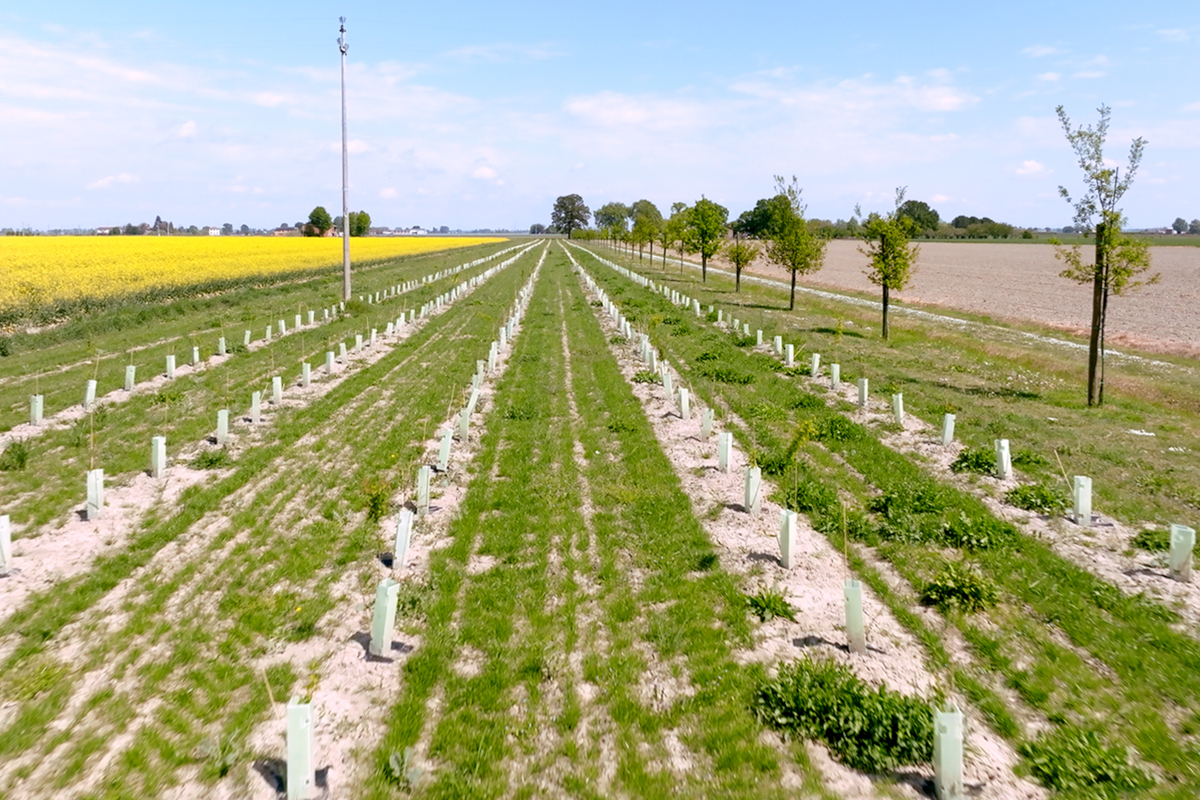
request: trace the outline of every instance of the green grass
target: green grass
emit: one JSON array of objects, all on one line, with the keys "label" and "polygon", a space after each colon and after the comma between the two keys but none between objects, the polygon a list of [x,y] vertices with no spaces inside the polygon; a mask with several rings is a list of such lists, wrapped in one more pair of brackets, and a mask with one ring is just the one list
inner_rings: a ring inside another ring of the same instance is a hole
[{"label": "green grass", "polygon": [[[1142,597],[1129,597],[993,517],[974,495],[931,476],[918,464],[880,444],[880,432],[845,419],[851,408],[801,400],[810,393],[728,344],[726,335],[708,328],[686,337],[650,336],[705,402],[735,412],[746,421],[734,431],[750,453],[787,453],[798,426],[810,422],[823,436],[799,447],[780,484],[794,488],[788,504],[807,513],[815,526],[840,546],[841,508],[837,494],[825,490],[798,494],[798,486],[823,485],[849,499],[849,534],[870,544],[914,587],[922,586],[935,572],[931,559],[945,546],[970,546],[982,576],[994,583],[1003,602],[986,614],[992,633],[985,635],[965,617],[951,613],[946,619],[960,628],[986,670],[956,677],[956,686],[969,679],[968,694],[992,716],[997,729],[1020,744],[1020,729],[998,712],[999,699],[989,685],[1009,684],[1030,708],[1058,723],[1087,720],[1096,724],[1106,745],[1129,746],[1164,775],[1149,797],[1185,797],[1200,788],[1200,751],[1181,730],[1178,710],[1200,702],[1200,692],[1187,677],[1200,667],[1200,643],[1175,629],[1174,613]],[[627,314],[647,318],[671,308],[665,300],[600,267],[593,273]],[[759,377],[743,386],[713,381],[688,367],[705,352],[714,352]],[[897,614],[930,649],[933,663],[945,663],[935,636],[911,614]],[[908,361],[904,345],[871,342],[879,360]],[[794,410],[783,420],[746,415],[764,403]],[[709,293],[691,283],[674,285],[705,302],[722,289]],[[843,381],[861,374],[850,359],[831,358],[843,362]],[[795,342],[796,331],[763,323],[764,334],[779,332]],[[910,376],[896,376],[908,398],[914,381]],[[871,508],[870,499],[890,496],[897,502]],[[908,589],[909,604],[917,603],[918,591]],[[895,612],[905,605],[888,601]],[[871,370],[872,383],[884,383]],[[821,451],[837,457],[832,464]]]}]

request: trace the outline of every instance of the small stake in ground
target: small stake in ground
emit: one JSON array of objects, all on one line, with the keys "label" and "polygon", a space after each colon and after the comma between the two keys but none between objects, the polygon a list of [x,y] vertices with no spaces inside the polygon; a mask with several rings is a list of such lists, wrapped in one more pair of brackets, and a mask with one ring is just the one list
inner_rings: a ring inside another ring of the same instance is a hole
[{"label": "small stake in ground", "polygon": [[689,393],[686,388],[680,387],[679,390],[679,403],[680,415],[682,419],[686,420],[690,419],[690,402]]},{"label": "small stake in ground", "polygon": [[166,365],[165,374],[168,379],[175,379],[176,359],[173,354],[166,356]]},{"label": "small stake in ground", "polygon": [[44,395],[37,394],[30,397],[30,423],[35,426],[39,426],[43,420],[44,408]]},{"label": "small stake in ground", "polygon": [[748,323],[743,323],[742,330],[743,328],[743,336],[749,337],[750,333],[750,327]]},{"label": "small stake in ground", "polygon": [[414,516],[413,512],[407,508],[403,508],[398,517],[393,550],[393,569],[403,569],[406,563],[408,550],[410,545]]},{"label": "small stake in ground", "polygon": [[754,514],[758,514],[761,508],[761,468],[757,467],[747,467],[745,475],[744,507],[747,513]]},{"label": "small stake in ground", "polygon": [[226,408],[218,411],[217,419],[216,444],[219,446],[223,446],[228,442],[229,412]]},{"label": "small stake in ground", "polygon": [[346,343],[342,341],[339,345],[339,358],[344,364],[348,355]]},{"label": "small stake in ground", "polygon": [[92,469],[87,472],[87,498],[86,517],[88,521],[94,521],[100,519],[104,502],[104,469]]},{"label": "small stake in ground", "polygon": [[151,477],[158,479],[162,478],[167,464],[166,453],[166,440],[164,436],[154,436],[152,440],[151,465]]},{"label": "small stake in ground", "polygon": [[428,465],[422,465],[419,470],[418,476],[417,509],[419,514],[428,514],[430,510],[430,484],[431,470]]},{"label": "small stake in ground", "polygon": [[[720,309],[717,312],[717,321],[716,321],[718,325],[722,324],[723,320],[723,313]],[[712,312],[712,308],[710,305],[710,313]]]},{"label": "small stake in ground", "polygon": [[756,346],[762,346],[763,342],[763,333],[761,329],[756,329]]},{"label": "small stake in ground", "polygon": [[674,394],[672,377],[670,372],[664,363],[661,370],[661,374],[663,386],[666,393],[669,399]]},{"label": "small stake in ground", "polygon": [[963,735],[962,714],[953,700],[946,711],[934,710],[934,762],[936,795],[939,800],[964,800],[963,773]]},{"label": "small stake in ground", "polygon": [[227,346],[225,337],[221,336],[223,337],[219,337],[218,344],[218,356],[225,356],[227,353]]},{"label": "small stake in ground", "polygon": [[252,424],[259,424],[261,421],[261,392],[257,391],[252,393],[252,398],[250,414],[250,420]]},{"label": "small stake in ground", "polygon": [[200,361],[199,351],[199,347],[193,346],[192,350],[192,354],[191,365],[196,367]]},{"label": "small stake in ground", "polygon": [[782,336],[776,335],[773,341],[774,349],[777,355],[783,355],[783,347]]},{"label": "small stake in ground", "polygon": [[299,329],[301,326],[301,314],[296,314],[294,318],[294,328]]},{"label": "small stake in ground", "polygon": [[1192,569],[1192,557],[1196,536],[1194,529],[1183,525],[1172,524],[1170,528],[1171,538],[1171,544],[1169,556],[1169,567],[1171,576],[1177,580],[1185,582],[1190,581]]},{"label": "small stake in ground", "polygon": [[373,617],[369,650],[371,655],[381,657],[390,652],[394,629],[399,587],[399,583],[391,578],[385,578],[378,584],[373,612]]},{"label": "small stake in ground", "polygon": [[282,379],[279,375],[272,378],[272,404],[279,405],[282,401],[283,392],[282,385]]},{"label": "small stake in ground", "polygon": [[0,576],[5,576],[9,573],[13,561],[11,535],[11,525],[9,515],[0,515]]},{"label": "small stake in ground", "polygon": [[869,378],[858,378],[858,403],[860,407],[865,408],[867,407],[869,396]]},{"label": "small stake in ground", "polygon": [[711,434],[713,422],[714,413],[711,408],[706,408],[703,413],[702,417],[701,432],[701,438],[707,440]]},{"label": "small stake in ground", "polygon": [[287,733],[286,737],[287,757],[287,771],[286,782],[287,800],[306,800],[311,797],[315,784],[315,773],[313,767],[313,754],[315,715],[312,703],[303,703],[299,697],[291,697],[287,707]]},{"label": "small stake in ground", "polygon": [[251,336],[252,335],[250,330],[245,330],[244,336],[243,345],[247,347],[251,344]]},{"label": "small stake in ground", "polygon": [[355,352],[361,352],[363,345],[363,336],[360,334],[356,334],[355,339]]},{"label": "small stake in ground", "polygon": [[785,366],[789,368],[794,368],[794,344],[787,344],[786,349]]},{"label": "small stake in ground", "polygon": [[480,397],[480,391],[478,388],[474,388],[471,393],[467,408],[469,414],[474,414]]},{"label": "small stake in ground", "polygon": [[905,420],[902,392],[892,395],[892,402],[894,415],[897,422],[902,428]]},{"label": "small stake in ground", "polygon": [[840,387],[840,364],[836,363],[832,363],[830,366],[830,382],[831,390],[838,391]]},{"label": "small stake in ground", "polygon": [[127,365],[125,371],[125,378],[124,389],[128,392],[132,392],[136,381],[136,367],[133,365]]},{"label": "small stake in ground", "polygon": [[658,372],[657,354],[655,348],[650,348],[649,353],[649,370],[652,372]]},{"label": "small stake in ground", "polygon": [[797,544],[797,516],[794,512],[784,509],[781,513],[781,523],[778,538],[781,565],[786,569],[791,569],[794,564],[794,560]]},{"label": "small stake in ground", "polygon": [[1081,526],[1090,526],[1092,521],[1092,482],[1089,476],[1075,476],[1073,489],[1074,497],[1074,521]]},{"label": "small stake in ground", "polygon": [[450,428],[442,432],[437,465],[438,472],[445,472],[448,468],[453,431]]},{"label": "small stake in ground", "polygon": [[464,407],[460,413],[459,426],[459,437],[461,442],[467,442],[469,437],[470,417],[470,413],[469,409]]},{"label": "small stake in ground", "polygon": [[328,374],[332,374],[334,370],[334,364],[335,356],[333,351],[327,351],[325,357],[325,369]]},{"label": "small stake in ground", "polygon": [[720,472],[724,473],[728,473],[729,469],[732,444],[732,432],[720,432],[718,439],[718,463]]},{"label": "small stake in ground", "polygon": [[820,376],[820,367],[821,357],[819,353],[813,353],[811,357],[811,362],[810,377],[816,378]]},{"label": "small stake in ground", "polygon": [[286,325],[284,320],[280,319],[278,322],[278,331],[280,336],[284,336],[286,333]]},{"label": "small stake in ground", "polygon": [[96,395],[97,381],[93,379],[89,379],[86,384],[85,395],[83,406],[84,409],[90,409],[95,402]]},{"label": "small stake in ground", "polygon": [[943,418],[942,433],[942,446],[948,446],[953,442],[954,438],[956,416],[950,413],[946,413]]},{"label": "small stake in ground", "polygon": [[994,440],[994,444],[996,461],[996,473],[998,478],[1002,480],[1008,480],[1012,478],[1012,470],[1009,440],[1005,439]]},{"label": "small stake in ground", "polygon": [[269,342],[272,336],[272,328],[269,324],[265,329],[264,341]]},{"label": "small stake in ground", "polygon": [[311,365],[306,362],[302,364],[301,387],[308,388],[311,382]]},{"label": "small stake in ground", "polygon": [[853,579],[846,579],[844,586],[848,640],[851,653],[866,653],[865,630],[863,616],[862,588],[860,581]]}]

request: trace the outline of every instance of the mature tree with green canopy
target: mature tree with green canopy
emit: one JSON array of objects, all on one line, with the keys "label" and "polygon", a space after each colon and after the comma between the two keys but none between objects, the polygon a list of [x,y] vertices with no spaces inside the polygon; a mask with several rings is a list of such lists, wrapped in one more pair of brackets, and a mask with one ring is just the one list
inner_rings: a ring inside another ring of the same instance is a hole
[{"label": "mature tree with green canopy", "polygon": [[[889,320],[888,316],[890,292],[903,290],[908,284],[915,269],[920,248],[910,244],[910,239],[918,230],[911,218],[900,213],[907,187],[897,188],[895,209],[885,217],[873,212],[863,226],[861,235],[865,243],[858,250],[869,258],[870,269],[865,272],[869,280],[882,288],[882,338],[889,339]],[[855,207],[856,216],[861,216],[861,210]]]},{"label": "mature tree with green canopy", "polygon": [[772,199],[761,199],[756,202],[755,207],[742,213],[730,226],[735,235],[765,240],[767,232],[773,224],[775,210],[772,206]]},{"label": "mature tree with green canopy", "polygon": [[609,202],[597,209],[594,215],[596,227],[605,230],[610,229],[627,230],[627,221],[630,216],[630,208],[623,203],[615,202]]},{"label": "mature tree with green canopy", "polygon": [[1177,217],[1171,226],[1177,234],[1183,234],[1187,232],[1188,224],[1186,220],[1181,217]]},{"label": "mature tree with green canopy", "polygon": [[914,200],[908,200],[899,209],[900,214],[912,220],[920,232],[929,232],[936,231],[940,223],[940,215],[925,202]]},{"label": "mature tree with green canopy", "polygon": [[735,267],[735,291],[740,293],[740,279],[743,269],[755,260],[759,252],[758,247],[749,244],[736,237],[735,240],[726,247],[724,253],[726,258]]},{"label": "mature tree with green canopy", "polygon": [[728,209],[702,196],[688,212],[684,237],[687,246],[691,251],[700,253],[702,261],[702,282],[706,282],[707,260],[716,254],[721,246],[727,229]]},{"label": "mature tree with green canopy", "polygon": [[574,230],[586,227],[591,218],[591,213],[579,194],[570,194],[556,199],[552,212],[552,224],[569,238]]},{"label": "mature tree with green canopy", "polygon": [[369,232],[371,220],[370,215],[364,211],[355,212],[351,211],[349,215],[349,229],[351,237],[359,237],[367,235]]},{"label": "mature tree with green canopy", "polygon": [[[1085,193],[1074,201],[1066,187],[1059,186],[1060,195],[1074,206],[1076,226],[1094,236],[1094,258],[1087,263],[1078,244],[1068,249],[1055,240],[1056,257],[1068,264],[1061,276],[1083,284],[1092,283],[1093,301],[1088,370],[1088,406],[1103,404],[1104,372],[1104,339],[1108,300],[1111,294],[1120,295],[1143,284],[1132,279],[1151,268],[1149,250],[1145,242],[1132,239],[1122,232],[1124,218],[1118,204],[1132,182],[1142,158],[1146,141],[1140,137],[1132,141],[1126,172],[1121,176],[1119,168],[1107,165],[1103,152],[1112,109],[1103,105],[1098,109],[1100,117],[1096,126],[1073,128],[1061,104],[1056,110],[1060,123],[1084,173]],[[1157,282],[1159,275],[1153,275],[1145,283]]]},{"label": "mature tree with green canopy", "polygon": [[802,191],[794,175],[790,183],[786,182],[782,176],[775,176],[777,194],[767,202],[763,235],[766,240],[766,255],[769,261],[786,269],[791,273],[791,289],[789,310],[794,310],[797,275],[806,275],[820,269],[823,264],[827,242],[826,237],[812,234],[805,219],[806,207],[802,200]]},{"label": "mature tree with green canopy", "polygon": [[310,214],[308,220],[308,224],[304,230],[304,234],[312,236],[324,236],[333,226],[333,219],[324,207],[317,205]]}]

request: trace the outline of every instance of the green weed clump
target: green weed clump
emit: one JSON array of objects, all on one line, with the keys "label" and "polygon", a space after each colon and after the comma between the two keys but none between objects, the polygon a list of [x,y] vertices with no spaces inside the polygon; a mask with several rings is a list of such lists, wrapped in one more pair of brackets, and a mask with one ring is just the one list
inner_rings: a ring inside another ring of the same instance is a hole
[{"label": "green weed clump", "polygon": [[1139,532],[1132,540],[1132,545],[1136,548],[1151,552],[1164,552],[1170,549],[1170,531],[1166,529],[1147,529]]},{"label": "green weed clump", "polygon": [[660,374],[647,370],[640,370],[634,374],[632,379],[634,383],[662,384],[662,378]]},{"label": "green weed clump", "polygon": [[202,452],[193,460],[192,465],[194,469],[217,469],[226,467],[231,465],[233,460],[225,448],[214,450],[207,450]]},{"label": "green weed clump", "polygon": [[763,588],[754,594],[746,596],[746,603],[751,613],[758,617],[761,622],[769,622],[778,617],[795,622],[795,610],[787,600],[785,594],[777,587]]},{"label": "green weed clump", "polygon": [[1128,753],[1122,748],[1105,746],[1096,731],[1072,727],[1065,727],[1039,736],[1036,740],[1022,744],[1018,750],[1026,761],[1033,776],[1046,787],[1071,798],[1115,798],[1126,792],[1147,788],[1153,785],[1153,779],[1146,771],[1129,763]]},{"label": "green weed clump", "polygon": [[4,450],[0,455],[0,471],[20,471],[25,469],[27,465],[30,453],[28,445],[22,441],[12,441]]},{"label": "green weed clump", "polygon": [[962,562],[948,561],[937,576],[923,587],[921,598],[923,603],[934,606],[943,612],[956,608],[968,613],[973,613],[993,606],[998,602],[999,594],[996,585],[988,579],[974,566]]},{"label": "green weed clump", "polygon": [[885,772],[901,766],[931,762],[933,753],[933,718],[931,704],[920,698],[906,696],[883,687],[873,689],[843,666],[827,661],[802,659],[780,667],[778,678],[761,680],[754,693],[753,709],[763,723],[773,728],[822,741],[839,760],[851,767],[869,773]]},{"label": "green weed clump", "polygon": [[1017,538],[1016,529],[1011,525],[989,516],[971,518],[964,512],[960,512],[959,516],[946,521],[943,525],[940,538],[942,544],[962,549],[979,551],[997,549],[1012,544]]},{"label": "green weed clump", "polygon": [[700,375],[716,382],[735,385],[748,385],[754,381],[755,377],[752,373],[744,372],[725,366],[714,366],[710,367],[701,367],[698,371]]},{"label": "green weed clump", "polygon": [[393,487],[388,480],[369,479],[362,482],[362,495],[369,522],[377,523],[385,517],[390,509]]},{"label": "green weed clump", "polygon": [[964,449],[949,468],[955,473],[968,472],[980,474],[991,474],[995,471],[996,463],[995,454],[987,449],[975,448]]},{"label": "green weed clump", "polygon": [[1057,514],[1065,510],[1067,505],[1066,500],[1053,490],[1041,484],[1030,484],[1016,487],[1006,494],[1006,501],[1017,508],[1043,514]]}]

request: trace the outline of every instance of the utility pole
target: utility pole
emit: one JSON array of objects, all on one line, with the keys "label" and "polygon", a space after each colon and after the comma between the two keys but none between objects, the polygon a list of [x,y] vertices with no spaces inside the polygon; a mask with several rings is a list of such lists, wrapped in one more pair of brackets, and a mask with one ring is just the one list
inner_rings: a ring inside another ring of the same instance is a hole
[{"label": "utility pole", "polygon": [[348,302],[351,298],[351,283],[350,260],[348,192],[348,155],[345,78],[346,58],[348,47],[346,40],[345,17],[340,17],[340,35],[337,41],[341,55],[341,101],[342,123],[342,193],[343,223],[342,228],[343,250],[343,299]]}]

